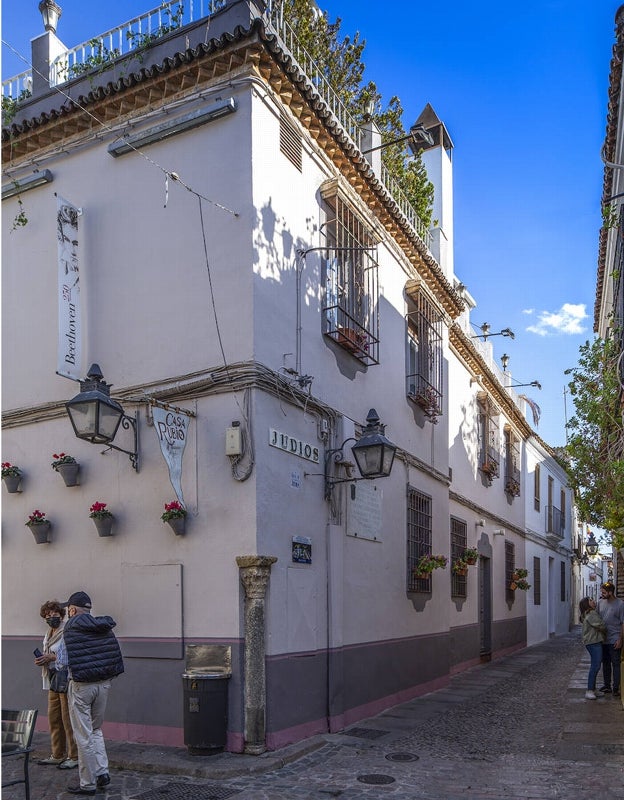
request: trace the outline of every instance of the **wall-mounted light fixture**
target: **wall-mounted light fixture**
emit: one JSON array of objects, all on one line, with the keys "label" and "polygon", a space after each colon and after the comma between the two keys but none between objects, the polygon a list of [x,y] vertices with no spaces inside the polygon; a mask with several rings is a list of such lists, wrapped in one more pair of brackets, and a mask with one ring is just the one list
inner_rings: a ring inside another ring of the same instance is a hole
[{"label": "wall-mounted light fixture", "polygon": [[[138,472],[139,466],[137,418],[126,415],[121,405],[110,397],[110,385],[105,382],[99,365],[93,364],[90,368],[86,380],[80,382],[81,392],[65,404],[66,408],[77,437],[95,444],[102,444],[128,455],[134,469]],[[134,450],[130,451],[120,448],[112,443],[120,426],[126,430],[132,429],[134,438]]]},{"label": "wall-mounted light fixture", "polygon": [[505,534],[505,530],[503,529],[497,529],[493,530],[493,535],[496,536],[504,536]]},{"label": "wall-mounted light fixture", "polygon": [[416,149],[416,151],[423,149],[423,145],[426,144],[430,146],[434,144],[434,140],[432,136],[424,127],[422,123],[418,123],[413,125],[410,129],[408,134],[393,141],[387,142],[372,148],[362,151],[362,154],[364,155],[389,147],[409,140],[411,149]]},{"label": "wall-mounted light fixture", "polygon": [[492,333],[490,330],[491,327],[489,323],[484,323],[479,327],[482,333],[471,337],[472,339],[477,338],[482,339],[485,341],[489,338],[493,336],[501,335],[515,340],[515,335],[511,329],[507,327],[508,328],[501,329],[501,331]]},{"label": "wall-mounted light fixture", "polygon": [[599,544],[596,540],[592,531],[588,531],[588,537],[585,544],[586,552],[591,558],[597,555],[599,550]]},{"label": "wall-mounted light fixture", "polygon": [[38,8],[42,16],[45,30],[55,33],[57,28],[59,18],[61,17],[62,11],[61,7],[56,4],[53,0],[42,0],[39,4]]},{"label": "wall-mounted light fixture", "polygon": [[[339,448],[331,449],[326,453],[324,466],[325,496],[327,500],[331,499],[334,485],[339,483],[386,477],[390,475],[397,447],[384,436],[384,428],[375,409],[370,409],[367,418],[367,424],[361,437],[357,440],[351,437],[345,440]],[[362,478],[348,477],[343,479],[331,478],[329,472],[331,462],[339,464],[343,462],[344,448],[348,441],[357,441],[351,449]]]},{"label": "wall-mounted light fixture", "polygon": [[506,372],[507,368],[510,358],[508,354],[503,354],[500,359],[502,367],[503,367],[503,371]]},{"label": "wall-mounted light fixture", "polygon": [[29,190],[53,181],[53,176],[50,170],[46,169],[34,172],[29,176],[15,180],[2,186],[1,196],[3,200],[19,195]]},{"label": "wall-mounted light fixture", "polygon": [[227,115],[236,111],[237,105],[233,97],[223,99],[219,98],[207,106],[185,115],[168,121],[161,124],[125,137],[109,145],[108,152],[114,157],[120,156],[139,148],[162,140],[199,126],[208,122]]}]

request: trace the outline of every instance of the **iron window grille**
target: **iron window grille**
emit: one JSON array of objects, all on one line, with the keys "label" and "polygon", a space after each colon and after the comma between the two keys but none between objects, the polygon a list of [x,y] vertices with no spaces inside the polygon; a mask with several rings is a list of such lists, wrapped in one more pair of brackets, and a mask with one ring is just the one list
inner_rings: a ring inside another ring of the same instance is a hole
[{"label": "iron window grille", "polygon": [[434,422],[442,413],[443,383],[442,332],[443,318],[440,312],[424,293],[420,292],[415,298],[410,298],[410,310],[407,315],[407,367],[406,386],[407,396],[421,407],[426,415]]},{"label": "iron window grille", "polygon": [[[451,565],[462,558],[467,547],[467,526],[465,522],[451,516],[450,523],[450,543]],[[467,577],[456,573],[451,570],[451,595],[455,597],[465,598],[467,595]]]},{"label": "iron window grille", "polygon": [[418,579],[414,577],[414,569],[421,556],[432,554],[432,498],[408,485],[407,510],[407,592],[431,592],[431,576]]},{"label": "iron window grille", "polygon": [[325,304],[323,310],[323,332],[356,358],[367,365],[379,363],[379,324],[378,313],[379,288],[378,283],[377,240],[369,226],[365,224],[340,194],[325,198],[327,217],[325,227],[327,250],[324,262],[325,280]]},{"label": "iron window grille", "polygon": [[533,557],[533,595],[534,605],[541,605],[541,561],[539,557]]},{"label": "iron window grille", "polygon": [[513,579],[513,575],[515,571],[515,546],[513,542],[505,541],[505,580],[506,600],[512,603],[515,597],[515,593],[511,586]]},{"label": "iron window grille", "polygon": [[500,477],[499,417],[499,413],[486,394],[482,392],[478,398],[478,434],[479,456],[479,467],[491,486],[493,479]]},{"label": "iron window grille", "polygon": [[521,487],[520,480],[520,471],[519,467],[520,461],[520,442],[511,429],[507,427],[504,432],[505,450],[505,492],[511,497],[515,497],[520,496]]},{"label": "iron window grille", "polygon": [[566,600],[566,575],[567,571],[566,566],[566,562],[562,561],[560,563],[560,600],[564,603]]}]

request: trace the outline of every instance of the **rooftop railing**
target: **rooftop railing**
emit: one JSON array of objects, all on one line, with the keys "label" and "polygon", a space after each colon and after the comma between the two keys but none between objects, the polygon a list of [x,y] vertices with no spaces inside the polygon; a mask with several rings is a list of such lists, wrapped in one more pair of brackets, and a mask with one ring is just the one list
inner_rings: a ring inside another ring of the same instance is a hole
[{"label": "rooftop railing", "polygon": [[[79,75],[88,72],[149,44],[172,30],[216,13],[227,5],[228,0],[172,0],[66,51],[50,65],[50,86],[58,86]],[[362,148],[362,130],[340,99],[310,54],[306,51],[282,13],[280,4],[276,4],[277,10],[271,14],[269,24],[305,75],[309,78],[337,121],[358,149]],[[430,248],[431,234],[395,180],[383,165],[380,179],[419,238]],[[17,101],[30,94],[32,83],[32,71],[26,71],[2,82],[2,97]]]}]

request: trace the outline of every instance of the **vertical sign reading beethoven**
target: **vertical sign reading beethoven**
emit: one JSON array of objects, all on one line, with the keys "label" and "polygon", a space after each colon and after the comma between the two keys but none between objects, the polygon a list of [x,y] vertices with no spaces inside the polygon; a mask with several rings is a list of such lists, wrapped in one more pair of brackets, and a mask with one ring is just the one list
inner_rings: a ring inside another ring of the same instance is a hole
[{"label": "vertical sign reading beethoven", "polygon": [[78,244],[78,209],[59,196],[57,208],[58,272],[58,317],[59,325],[57,374],[79,381],[82,377],[81,362],[81,321]]},{"label": "vertical sign reading beethoven", "polygon": [[189,418],[185,413],[173,412],[154,405],[152,411],[154,426],[160,445],[163,456],[168,466],[170,481],[180,503],[185,506],[181,484],[182,459],[187,439]]}]

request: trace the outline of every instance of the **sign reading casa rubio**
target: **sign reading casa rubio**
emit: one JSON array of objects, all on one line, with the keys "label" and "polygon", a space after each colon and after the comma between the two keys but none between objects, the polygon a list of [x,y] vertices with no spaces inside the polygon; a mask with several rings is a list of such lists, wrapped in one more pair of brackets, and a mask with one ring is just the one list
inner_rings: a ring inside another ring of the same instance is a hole
[{"label": "sign reading casa rubio", "polygon": [[289,435],[270,428],[269,431],[269,445],[277,448],[315,463],[319,463],[319,448]]},{"label": "sign reading casa rubio", "polygon": [[185,506],[181,484],[182,460],[188,436],[190,417],[181,410],[172,411],[155,405],[152,409],[152,416],[156,433],[164,459],[168,466],[170,481],[180,503]]},{"label": "sign reading casa rubio", "polygon": [[57,374],[79,381],[82,377],[81,358],[82,319],[80,301],[79,266],[79,246],[78,225],[79,209],[58,195],[57,202],[58,277],[58,341]]}]

